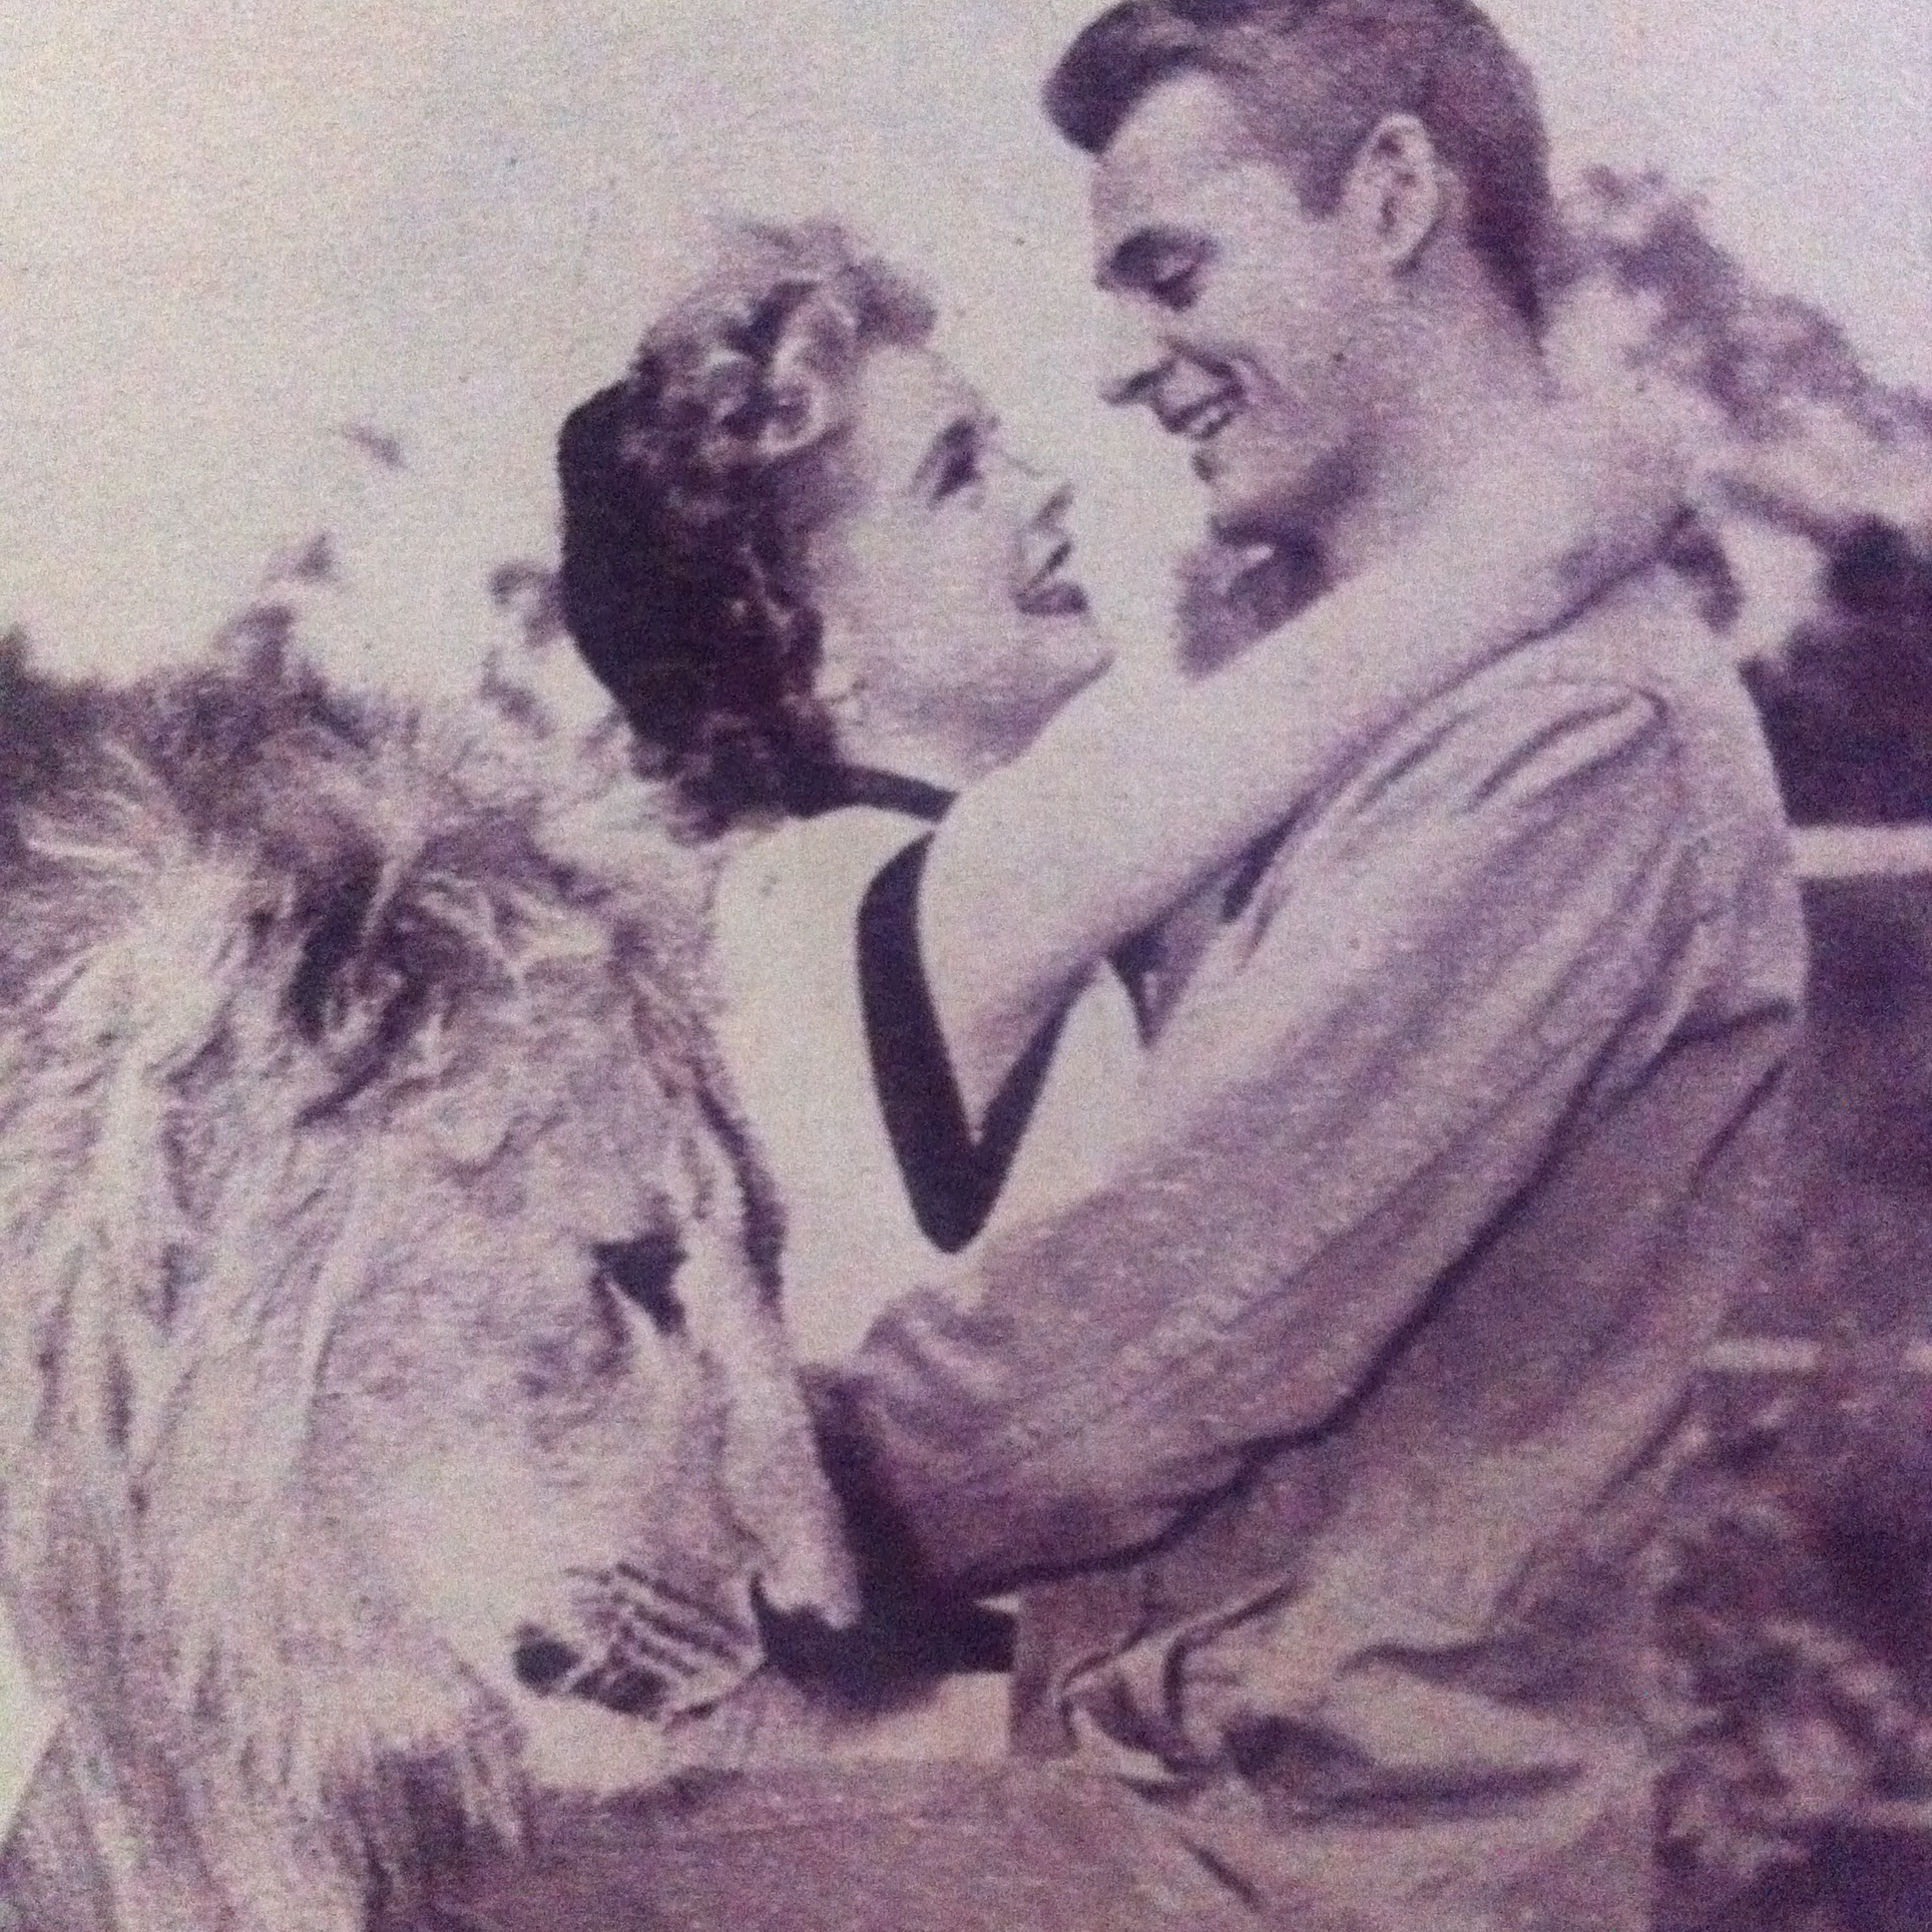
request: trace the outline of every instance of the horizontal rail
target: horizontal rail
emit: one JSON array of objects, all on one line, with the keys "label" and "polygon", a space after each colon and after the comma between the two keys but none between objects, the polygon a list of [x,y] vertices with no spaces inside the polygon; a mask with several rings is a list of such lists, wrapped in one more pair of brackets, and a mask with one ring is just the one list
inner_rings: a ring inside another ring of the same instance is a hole
[{"label": "horizontal rail", "polygon": [[1852,1828],[1873,1831],[1932,1833],[1932,1801],[1913,1799],[1866,1799],[1852,1804],[1843,1815],[1842,1823]]},{"label": "horizontal rail", "polygon": [[[1818,1372],[1828,1354],[1825,1345],[1809,1338],[1785,1336],[1743,1336],[1722,1338],[1705,1349],[1700,1365],[1706,1373],[1737,1375],[1787,1374],[1800,1375]],[[1910,1374],[1932,1376],[1932,1340],[1907,1344],[1900,1352],[1900,1365]]]},{"label": "horizontal rail", "polygon": [[1875,826],[1817,826],[1796,828],[1793,833],[1795,864],[1800,878],[1816,880],[1932,876],[1932,823],[1911,823]]}]

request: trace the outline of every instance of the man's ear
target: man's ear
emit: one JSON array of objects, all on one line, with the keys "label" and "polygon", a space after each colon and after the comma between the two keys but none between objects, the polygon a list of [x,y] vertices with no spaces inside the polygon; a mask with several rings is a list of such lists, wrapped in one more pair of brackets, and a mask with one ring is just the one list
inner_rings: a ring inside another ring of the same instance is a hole
[{"label": "man's ear", "polygon": [[1399,271],[1411,267],[1448,213],[1454,182],[1425,124],[1411,113],[1385,115],[1364,141],[1351,168],[1343,194],[1371,247],[1391,269]]},{"label": "man's ear", "polygon": [[807,300],[788,318],[773,352],[765,384],[765,414],[756,439],[758,456],[774,463],[813,447],[844,425],[849,409],[847,378],[855,351],[851,320],[840,305],[822,294]]}]

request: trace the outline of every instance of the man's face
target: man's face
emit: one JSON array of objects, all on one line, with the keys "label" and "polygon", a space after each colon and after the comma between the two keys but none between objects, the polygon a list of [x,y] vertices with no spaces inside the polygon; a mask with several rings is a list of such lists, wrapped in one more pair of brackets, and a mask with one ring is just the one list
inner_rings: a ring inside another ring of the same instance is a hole
[{"label": "man's face", "polygon": [[1147,404],[1165,428],[1194,444],[1194,468],[1210,492],[1209,522],[1216,535],[1235,544],[1314,536],[1357,486],[1373,422],[1371,325],[1383,290],[1378,259],[1362,244],[1348,207],[1329,218],[1308,215],[1286,170],[1262,156],[1236,102],[1211,76],[1185,74],[1158,85],[1133,110],[1100,160],[1092,195],[1100,284],[1120,299],[1127,324],[1105,385],[1110,401]]}]

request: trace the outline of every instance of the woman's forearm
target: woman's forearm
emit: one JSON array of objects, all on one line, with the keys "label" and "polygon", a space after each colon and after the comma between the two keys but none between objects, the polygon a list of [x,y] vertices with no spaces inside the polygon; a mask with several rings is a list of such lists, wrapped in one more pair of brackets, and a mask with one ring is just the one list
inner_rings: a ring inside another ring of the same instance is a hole
[{"label": "woman's forearm", "polygon": [[1098,684],[1067,707],[1023,755],[963,792],[935,835],[920,888],[920,940],[929,985],[968,1119],[977,1124],[1014,1062],[1095,962],[1281,821],[1320,780],[1415,709],[1523,637],[1550,626],[1665,525],[1670,497],[1659,476],[1612,502],[1573,483],[1561,501],[1536,488],[1555,479],[1532,472],[1510,478],[1506,494],[1440,520],[1394,559],[1352,578],[1218,672],[1189,683],[1175,673]]},{"label": "woman's forearm", "polygon": [[1445,623],[1425,599],[1397,598],[1379,572],[1343,587],[1221,671],[1192,683],[1170,674],[1103,682],[1068,706],[1023,755],[962,793],[935,835],[921,882],[919,927],[927,978],[967,1115],[976,1125],[1015,1061],[1083,975],[1128,934],[1151,922],[1288,814],[1327,769],[1433,694],[1434,684],[1390,678],[1390,663],[1418,664],[1422,653],[1403,649],[1391,629]]}]

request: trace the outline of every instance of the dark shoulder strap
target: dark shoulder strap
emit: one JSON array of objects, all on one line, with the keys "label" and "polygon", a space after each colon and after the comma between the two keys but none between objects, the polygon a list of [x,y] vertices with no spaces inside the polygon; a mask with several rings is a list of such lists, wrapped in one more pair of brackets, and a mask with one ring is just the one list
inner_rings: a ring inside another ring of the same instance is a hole
[{"label": "dark shoulder strap", "polygon": [[858,965],[861,1000],[876,1096],[915,1217],[929,1240],[944,1252],[957,1252],[975,1237],[991,1214],[1037,1101],[1065,1020],[1065,1008],[1045,1025],[1006,1080],[988,1112],[983,1132],[975,1138],[968,1124],[920,958],[917,922],[918,886],[930,835],[908,845],[882,868],[865,894],[858,917]]}]

